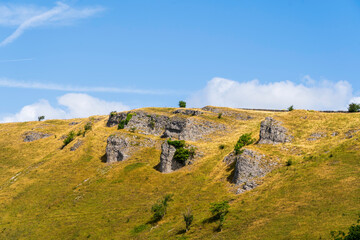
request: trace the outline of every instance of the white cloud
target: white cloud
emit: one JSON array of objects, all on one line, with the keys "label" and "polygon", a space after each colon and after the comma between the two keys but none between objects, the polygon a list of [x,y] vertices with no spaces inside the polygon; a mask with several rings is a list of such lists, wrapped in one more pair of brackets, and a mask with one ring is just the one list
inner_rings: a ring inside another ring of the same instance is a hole
[{"label": "white cloud", "polygon": [[149,90],[141,89],[127,88],[105,87],[84,87],[66,86],[57,84],[49,83],[29,82],[25,82],[12,80],[5,78],[0,78],[0,87],[21,88],[29,89],[50,90],[58,91],[79,92],[99,92],[124,93],[143,94],[164,95],[181,94],[185,92],[167,90]]},{"label": "white cloud", "polygon": [[206,105],[223,106],[241,108],[279,109],[285,109],[291,105],[298,109],[331,110],[345,110],[348,104],[353,97],[352,92],[352,86],[346,81],[339,81],[335,83],[327,81],[316,82],[306,75],[305,79],[306,83],[302,84],[297,84],[290,81],[282,81],[265,84],[260,83],[258,80],[254,80],[246,82],[239,82],[222,78],[214,78],[208,82],[206,87],[202,90],[194,94],[188,101],[189,105],[198,107]]},{"label": "white cloud", "polygon": [[0,122],[15,122],[32,121],[36,121],[38,117],[44,115],[48,119],[66,119],[71,118],[86,117],[94,115],[104,115],[108,114],[112,111],[122,111],[129,110],[129,107],[119,102],[109,102],[84,94],[69,93],[62,96],[58,98],[59,107],[53,107],[48,101],[43,99],[33,104],[25,106],[17,113],[12,115],[6,116],[0,120]]},{"label": "white cloud", "polygon": [[12,42],[24,33],[28,28],[40,26],[53,23],[62,23],[71,21],[77,19],[86,18],[91,16],[103,10],[103,8],[99,7],[89,7],[78,9],[73,8],[66,4],[61,2],[57,2],[55,7],[48,9],[32,6],[24,6],[14,5],[10,6],[2,5],[0,7],[0,25],[5,26],[17,26],[17,29],[9,36],[0,42],[0,46],[4,46]]}]

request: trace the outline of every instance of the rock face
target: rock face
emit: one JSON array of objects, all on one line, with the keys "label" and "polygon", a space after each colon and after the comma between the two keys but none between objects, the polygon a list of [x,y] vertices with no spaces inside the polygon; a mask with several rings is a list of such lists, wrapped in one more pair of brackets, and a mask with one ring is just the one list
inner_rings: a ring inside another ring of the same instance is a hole
[{"label": "rock face", "polygon": [[83,141],[82,140],[78,140],[70,149],[70,151],[74,151],[78,149],[83,143]]},{"label": "rock face", "polygon": [[234,174],[232,182],[240,186],[237,191],[237,193],[241,193],[254,188],[259,185],[256,179],[263,177],[273,169],[277,165],[267,160],[266,160],[264,155],[259,154],[253,150],[244,149],[244,153],[237,155],[233,152],[224,158],[224,162],[230,164],[236,162]]},{"label": "rock face", "polygon": [[315,141],[320,139],[323,138],[327,137],[327,134],[322,132],[315,132],[317,133],[313,133],[309,136],[311,137],[306,140],[310,141]]},{"label": "rock face", "polygon": [[180,114],[192,116],[197,116],[204,113],[198,110],[186,109],[178,109],[173,112],[175,114]]},{"label": "rock face", "polygon": [[[191,157],[185,162],[184,163],[176,161],[174,158],[174,156],[176,149],[175,147],[171,145],[166,141],[161,145],[161,154],[160,158],[159,171],[163,173],[169,173],[179,169],[187,165],[188,165],[192,164],[193,160]],[[187,148],[189,147],[184,147]]]},{"label": "rock face", "polygon": [[108,137],[107,141],[106,152],[107,163],[113,163],[126,160],[128,158],[139,149],[142,147],[149,147],[154,145],[154,142],[150,139],[137,139],[136,136],[129,136],[113,135],[109,137]]},{"label": "rock face", "polygon": [[231,110],[227,110],[220,108],[210,106],[206,106],[202,108],[202,110],[211,112],[219,114],[220,114],[221,112],[222,116],[226,116],[234,118],[238,120],[249,120],[254,118],[244,113],[239,112]]},{"label": "rock face", "polygon": [[128,142],[124,139],[117,136],[110,136],[107,140],[106,154],[107,158],[107,163],[112,163],[125,160],[128,157],[126,153],[128,152]]},{"label": "rock face", "polygon": [[38,132],[27,132],[24,134],[24,138],[23,141],[26,142],[30,142],[51,136],[51,134],[44,133]]},{"label": "rock face", "polygon": [[202,120],[198,120],[181,116],[168,117],[168,116],[152,114],[148,114],[142,111],[137,111],[135,112],[125,112],[121,113],[111,114],[107,123],[107,126],[110,127],[118,125],[120,121],[125,120],[128,114],[132,114],[132,116],[128,123],[125,127],[125,129],[136,129],[137,132],[148,135],[149,134],[166,138],[176,138],[182,140],[189,140],[193,141],[201,139],[204,135],[209,134],[215,131],[221,130],[225,130],[225,126],[221,124],[217,124],[209,121]]},{"label": "rock face", "polygon": [[281,127],[281,122],[277,121],[271,117],[267,117],[264,121],[261,122],[260,133],[260,137],[259,144],[275,144],[280,143],[291,142],[291,141],[293,137],[287,134],[287,129],[282,126]]}]

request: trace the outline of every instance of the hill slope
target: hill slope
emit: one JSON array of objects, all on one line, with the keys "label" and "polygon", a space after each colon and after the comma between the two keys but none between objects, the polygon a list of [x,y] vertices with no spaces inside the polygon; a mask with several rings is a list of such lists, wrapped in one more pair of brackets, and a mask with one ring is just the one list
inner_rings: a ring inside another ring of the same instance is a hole
[{"label": "hill slope", "polygon": [[[273,112],[218,108],[211,108],[199,115],[181,115],[180,117],[197,121],[206,121],[214,125],[226,126],[224,130],[216,130],[194,141],[185,141],[196,147],[201,156],[192,164],[171,173],[164,174],[154,169],[159,163],[163,139],[158,135],[146,134],[138,129],[107,127],[108,116],[96,116],[88,119],[54,120],[35,122],[0,124],[0,239],[7,239],[294,239],[328,239],[330,230],[344,230],[355,221],[360,210],[360,155],[359,150],[360,114],[331,113],[297,110],[290,112]],[[277,168],[263,178],[256,189],[235,195],[236,187],[230,180],[235,166],[224,163],[223,159],[232,151],[239,136],[245,133],[253,133],[253,137],[259,138],[260,124],[268,116],[280,121],[293,137],[292,142],[279,144],[253,144],[247,147],[266,156],[270,160],[277,163]],[[105,151],[108,137],[114,134],[123,134],[140,140],[146,138],[153,141],[153,145],[140,148],[124,161],[111,164],[106,163]],[[230,210],[221,233],[214,230],[218,224],[210,221],[210,203],[223,200],[230,201]],[[174,194],[166,215],[155,227],[147,223],[152,216],[151,206],[166,194]],[[92,130],[80,135],[62,150],[64,137],[72,130],[76,132],[84,129],[86,122],[92,122]],[[138,110],[150,115],[173,117],[175,108],[147,108]],[[182,213],[190,206],[195,219],[189,232],[183,233],[184,225]],[[30,132],[48,133],[52,136],[29,142],[23,142],[24,136]],[[80,139],[83,144],[75,151],[69,150]],[[218,119],[218,112],[223,112],[222,116]],[[293,164],[285,166],[290,159]]]}]

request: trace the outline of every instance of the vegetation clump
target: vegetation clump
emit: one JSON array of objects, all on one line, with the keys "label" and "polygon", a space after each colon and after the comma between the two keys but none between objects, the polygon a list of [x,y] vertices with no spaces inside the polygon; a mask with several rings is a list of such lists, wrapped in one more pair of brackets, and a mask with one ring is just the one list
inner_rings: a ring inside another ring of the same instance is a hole
[{"label": "vegetation clump", "polygon": [[38,121],[41,121],[45,119],[45,116],[39,116],[38,119]]},{"label": "vegetation clump", "polygon": [[179,101],[179,107],[182,108],[186,108],[186,102],[184,101]]},{"label": "vegetation clump", "polygon": [[190,150],[185,148],[186,144],[184,140],[174,140],[168,139],[167,141],[169,145],[171,145],[175,147],[176,149],[173,159],[176,160],[176,161],[184,164],[189,158],[190,156],[193,157],[194,157],[195,153],[195,148],[192,147]]},{"label": "vegetation clump", "polygon": [[239,139],[235,145],[234,150],[236,155],[243,153],[244,150],[242,150],[243,147],[251,144],[255,142],[257,140],[253,138],[251,138],[251,133],[247,133],[242,135],[241,135]]},{"label": "vegetation clump", "polygon": [[294,106],[292,104],[290,107],[289,106],[287,110],[289,111],[293,111],[294,110]]},{"label": "vegetation clump", "polygon": [[211,203],[211,205],[210,210],[213,216],[212,217],[213,220],[219,220],[219,223],[218,230],[221,231],[224,223],[225,222],[225,218],[229,211],[230,206],[228,203],[228,201],[221,201],[223,202],[219,202]]},{"label": "vegetation clump", "polygon": [[193,221],[193,215],[191,209],[192,208],[187,208],[185,212],[184,211],[183,216],[185,224],[185,229],[187,233]]},{"label": "vegetation clump", "polygon": [[121,120],[118,126],[118,129],[124,129],[124,127],[128,124],[131,119],[133,115],[133,113],[128,113],[126,118],[125,120]]},{"label": "vegetation clump", "polygon": [[348,228],[348,234],[344,234],[346,233],[342,231],[331,231],[331,233],[330,233],[333,240],[356,240],[360,239],[360,215],[359,213],[359,218],[357,221],[357,225],[354,224]]},{"label": "vegetation clump", "polygon": [[350,104],[349,104],[348,108],[348,112],[359,112],[360,110],[360,104],[352,103]]},{"label": "vegetation clump", "polygon": [[218,119],[221,119],[222,117],[222,113],[219,113],[218,115]]},{"label": "vegetation clump", "polygon": [[64,140],[63,142],[64,146],[62,147],[64,147],[74,140],[75,136],[76,135],[74,131],[70,131],[70,132]]},{"label": "vegetation clump", "polygon": [[152,223],[156,223],[160,221],[165,215],[167,210],[168,205],[168,201],[169,202],[173,200],[172,198],[173,196],[172,194],[168,194],[164,196],[163,199],[158,200],[158,202],[153,205],[152,206],[151,210],[153,213],[153,215],[150,222]]},{"label": "vegetation clump", "polygon": [[112,111],[110,114],[111,117],[115,116],[117,113],[116,111]]}]

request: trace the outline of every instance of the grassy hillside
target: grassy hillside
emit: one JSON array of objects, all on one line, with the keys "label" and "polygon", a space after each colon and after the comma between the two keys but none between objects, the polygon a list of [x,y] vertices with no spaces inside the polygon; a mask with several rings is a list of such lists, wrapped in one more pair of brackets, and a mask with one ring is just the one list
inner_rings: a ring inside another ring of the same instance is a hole
[{"label": "grassy hillside", "polygon": [[[169,174],[162,174],[153,168],[159,163],[161,138],[106,126],[107,116],[95,116],[88,119],[54,120],[35,122],[0,124],[0,239],[328,239],[330,230],[345,230],[356,221],[360,208],[360,130],[360,114],[322,113],[311,111],[272,112],[229,109],[223,109],[251,116],[251,120],[238,120],[226,115],[220,119],[212,112],[192,117],[226,125],[228,130],[215,133],[191,144],[196,146],[203,156],[193,164]],[[250,149],[265,154],[267,158],[279,163],[277,168],[265,177],[262,184],[253,190],[237,195],[233,185],[228,180],[233,170],[221,160],[232,151],[234,145],[241,134],[250,132],[258,139],[260,123],[267,115],[281,121],[295,138],[291,143],[272,145],[250,145]],[[149,137],[157,142],[153,147],[143,148],[125,161],[109,165],[104,162],[107,137],[117,132],[143,137]],[[217,223],[210,221],[210,203],[223,200],[230,201],[230,210],[221,233],[215,230]],[[166,194],[174,194],[166,215],[155,227],[147,223],[152,216],[151,206]],[[72,130],[76,132],[84,127],[90,120],[93,124],[92,130],[81,136],[62,149],[62,137]],[[23,134],[28,131],[37,131],[53,135],[33,142],[23,142]],[[194,217],[194,222],[189,232],[183,232],[185,226],[182,214],[187,207],[191,207]],[[151,113],[171,115],[174,109],[168,108],[148,108],[142,110]],[[315,141],[309,141],[310,135],[321,132],[327,136]],[[70,151],[70,147],[80,138],[85,143],[75,151]],[[290,167],[284,164],[291,159],[293,163]],[[225,149],[218,149],[221,144],[225,145]],[[76,125],[68,125],[72,122],[80,122]]]}]

